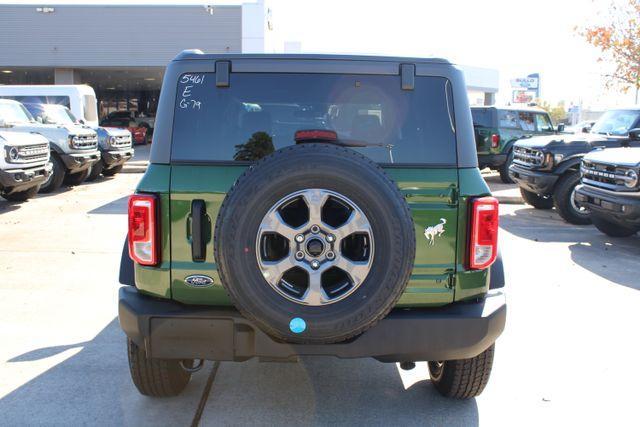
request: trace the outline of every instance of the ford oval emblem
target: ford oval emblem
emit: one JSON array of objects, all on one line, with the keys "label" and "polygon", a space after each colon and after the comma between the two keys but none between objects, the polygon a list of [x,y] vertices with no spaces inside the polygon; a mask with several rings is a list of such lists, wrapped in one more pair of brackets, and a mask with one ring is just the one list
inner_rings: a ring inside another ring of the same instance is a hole
[{"label": "ford oval emblem", "polygon": [[214,282],[212,278],[208,276],[204,275],[192,275],[185,278],[185,284],[191,287],[198,288],[203,288],[207,287],[212,286]]}]

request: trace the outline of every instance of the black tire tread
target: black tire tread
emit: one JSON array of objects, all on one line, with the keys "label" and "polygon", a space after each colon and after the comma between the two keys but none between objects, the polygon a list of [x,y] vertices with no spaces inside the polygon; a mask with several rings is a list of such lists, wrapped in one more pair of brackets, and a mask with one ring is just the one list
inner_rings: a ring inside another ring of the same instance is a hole
[{"label": "black tire tread", "polygon": [[495,344],[492,344],[489,348],[477,356],[469,359],[452,360],[444,362],[443,372],[438,382],[432,380],[435,387],[443,396],[456,399],[467,399],[479,396],[486,386],[489,380],[493,364]]},{"label": "black tire tread", "polygon": [[525,202],[530,205],[537,209],[545,210],[552,209],[554,205],[554,202],[552,197],[545,198],[527,190],[520,188],[520,192],[522,197]]},{"label": "black tire tread", "polygon": [[119,165],[109,169],[104,169],[102,170],[102,174],[105,176],[113,176],[123,170],[123,165]]},{"label": "black tire tread", "polygon": [[179,395],[186,387],[192,375],[179,366],[179,361],[167,359],[150,359],[146,357],[146,353],[128,338],[127,343],[129,365],[131,377],[134,384],[141,394],[154,397],[170,397]]},{"label": "black tire tread", "polygon": [[77,172],[73,174],[66,174],[64,181],[64,184],[68,186],[76,186],[81,184],[85,181],[88,176],[90,172],[90,168],[84,170],[80,172]]},{"label": "black tire tread", "polygon": [[[325,144],[305,144],[301,146],[292,146],[281,149],[257,161],[244,171],[236,181],[227,194],[219,210],[220,213],[224,212],[226,204],[233,199],[233,195],[239,186],[253,170],[261,165],[274,156],[285,156],[291,150],[300,147],[311,147],[319,145],[328,150],[334,150],[342,155],[356,157],[366,162],[383,176],[387,185],[397,190],[396,184],[391,179],[381,166],[374,162],[369,158],[356,151],[333,145]],[[322,342],[328,344],[348,340],[361,334],[375,325],[388,315],[402,295],[413,269],[413,262],[403,269],[398,266],[397,270],[405,285],[401,290],[394,295],[393,299],[379,315],[366,325],[354,331],[350,334],[328,337]],[[237,299],[224,283],[228,283],[223,264],[220,260],[219,246],[217,241],[219,236],[222,222],[219,214],[214,229],[214,257],[217,262],[220,279],[227,294],[241,314],[252,322],[260,323],[252,312],[245,310],[237,303]],[[277,331],[265,325],[266,332],[274,336],[284,339]],[[295,342],[306,344],[319,344],[314,340],[299,339]],[[408,255],[410,260],[415,258],[415,234],[413,234],[413,252]],[[410,218],[413,226],[413,219],[410,208],[405,201],[404,206]]]},{"label": "black tire tread", "polygon": [[601,232],[611,237],[618,238],[630,237],[638,232],[638,227],[625,227],[619,224],[613,223],[604,219],[599,217],[593,216],[592,219],[593,225]]},{"label": "black tire tread", "polygon": [[50,160],[53,165],[52,174],[49,184],[47,186],[41,185],[39,192],[43,193],[50,193],[59,189],[62,185],[65,179],[66,173],[64,166],[61,161],[58,157],[56,153],[51,152]]},{"label": "black tire tread", "polygon": [[553,196],[554,206],[560,216],[566,221],[575,225],[586,225],[591,224],[591,220],[589,216],[585,217],[576,215],[571,207],[569,198],[571,197],[572,189],[580,182],[580,175],[579,171],[568,171],[558,179],[555,187]]}]

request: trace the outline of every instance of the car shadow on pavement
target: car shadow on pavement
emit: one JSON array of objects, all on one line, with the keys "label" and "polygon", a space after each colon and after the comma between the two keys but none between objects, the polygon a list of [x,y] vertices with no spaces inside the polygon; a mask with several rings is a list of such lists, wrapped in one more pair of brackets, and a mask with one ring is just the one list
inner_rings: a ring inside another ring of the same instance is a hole
[{"label": "car shadow on pavement", "polygon": [[99,207],[92,210],[87,213],[89,214],[127,214],[129,195],[119,198]]},{"label": "car shadow on pavement", "polygon": [[0,214],[5,213],[6,213],[20,209],[21,205],[26,202],[14,202],[10,201],[0,198]]},{"label": "car shadow on pavement", "polygon": [[[223,362],[220,366],[201,419],[200,425],[326,425],[330,424],[405,425],[478,425],[478,410],[475,400],[457,401],[441,397],[431,385],[425,372],[419,373],[417,382],[405,386],[395,364],[384,364],[371,359],[345,360],[330,358],[306,358],[298,363],[262,363],[255,360],[241,363]],[[46,364],[46,359],[68,350],[81,347],[80,351],[21,385],[0,399],[0,412],[4,425],[52,424],[57,425],[189,425],[195,414],[211,369],[211,363],[207,363],[202,371],[195,374],[184,392],[176,398],[154,399],[140,395],[129,378],[125,338],[115,318],[91,341],[32,350],[7,361],[10,372],[28,371],[28,363]]]},{"label": "car shadow on pavement", "polygon": [[612,238],[600,232],[593,225],[581,226],[565,223],[554,210],[539,210],[532,208],[523,208],[515,211],[511,214],[504,214],[500,216],[500,226],[506,231],[519,237],[538,242],[551,242],[568,243],[572,261],[583,268],[608,280],[627,287],[640,290],[640,283],[637,278],[637,274],[640,270],[640,237],[636,235],[628,238]]},{"label": "car shadow on pavement", "polygon": [[298,363],[261,363],[255,360],[241,363],[222,363],[219,370],[204,412],[202,425],[400,425],[478,425],[478,409],[475,399],[464,401],[447,399],[439,395],[428,379],[426,367],[421,367],[425,372],[415,372],[420,380],[405,388],[396,364],[381,363],[371,359],[342,359],[322,357],[306,357]]}]

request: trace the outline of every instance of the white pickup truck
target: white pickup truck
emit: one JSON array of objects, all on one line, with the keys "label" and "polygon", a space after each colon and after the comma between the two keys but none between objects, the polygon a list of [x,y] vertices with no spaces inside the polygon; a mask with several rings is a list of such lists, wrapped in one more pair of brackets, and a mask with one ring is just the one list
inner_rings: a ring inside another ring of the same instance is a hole
[{"label": "white pickup truck", "polygon": [[8,132],[30,132],[37,133],[43,136],[49,141],[51,154],[52,172],[47,179],[41,186],[40,192],[52,192],[61,186],[63,182],[68,185],[77,185],[83,182],[89,174],[92,165],[100,160],[101,156],[98,147],[98,140],[96,132],[87,126],[77,125],[66,125],[44,124],[36,121],[22,104],[14,100],[0,99],[0,130]]},{"label": "white pickup truck", "polygon": [[49,161],[50,157],[50,147],[47,139],[41,135],[32,133],[20,132],[8,132],[0,131],[0,196],[10,201],[19,202],[24,201],[34,196],[39,191],[41,184],[47,180],[52,172],[52,165]]}]

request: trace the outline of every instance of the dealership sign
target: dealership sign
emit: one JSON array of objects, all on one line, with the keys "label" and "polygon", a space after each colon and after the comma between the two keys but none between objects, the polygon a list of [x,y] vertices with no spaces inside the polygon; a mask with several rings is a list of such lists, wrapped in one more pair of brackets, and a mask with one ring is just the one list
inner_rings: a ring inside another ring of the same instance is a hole
[{"label": "dealership sign", "polygon": [[533,89],[538,89],[539,83],[539,77],[525,77],[512,79],[510,81],[512,88]]}]

